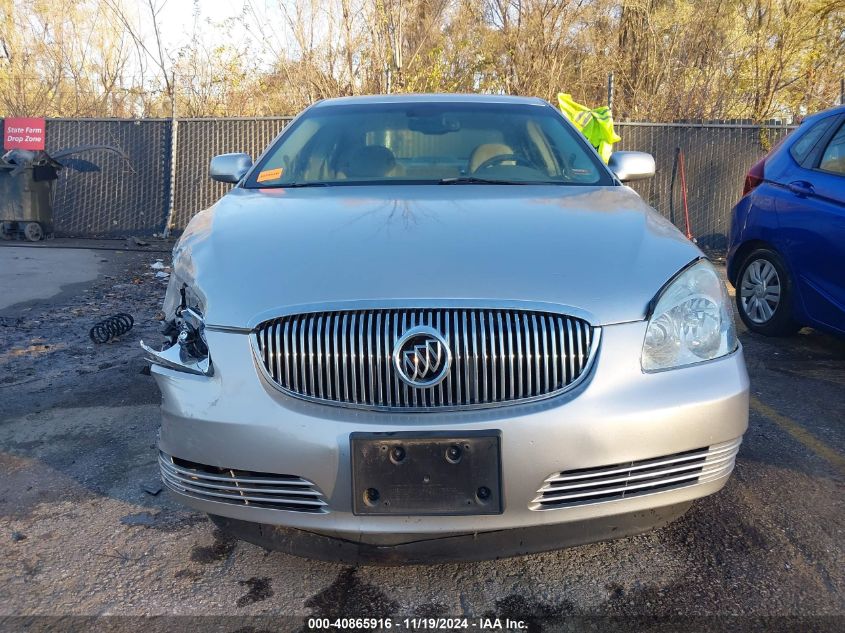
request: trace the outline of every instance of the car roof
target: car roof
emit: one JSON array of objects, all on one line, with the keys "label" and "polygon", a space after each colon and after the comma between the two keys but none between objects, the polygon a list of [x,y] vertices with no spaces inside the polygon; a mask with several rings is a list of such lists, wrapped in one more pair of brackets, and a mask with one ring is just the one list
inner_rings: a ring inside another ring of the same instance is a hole
[{"label": "car roof", "polygon": [[444,94],[433,93],[431,94],[389,94],[342,97],[326,99],[316,103],[311,107],[318,108],[328,106],[358,105],[384,103],[466,103],[489,104],[516,104],[542,106],[548,105],[548,102],[536,97],[528,97],[508,95],[480,94]]},{"label": "car roof", "polygon": [[800,123],[810,123],[825,118],[845,113],[845,105],[840,105],[815,113],[804,118]]}]

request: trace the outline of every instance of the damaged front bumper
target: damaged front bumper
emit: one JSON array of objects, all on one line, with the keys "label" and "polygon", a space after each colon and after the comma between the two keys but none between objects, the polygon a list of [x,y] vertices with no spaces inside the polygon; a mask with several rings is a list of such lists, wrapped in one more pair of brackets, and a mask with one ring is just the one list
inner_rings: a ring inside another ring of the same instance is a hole
[{"label": "damaged front bumper", "polygon": [[[748,418],[748,380],[741,349],[723,358],[674,371],[643,373],[638,362],[646,325],[644,321],[604,326],[602,348],[588,378],[573,391],[536,403],[445,413],[392,413],[363,411],[312,403],[282,393],[262,378],[247,334],[209,329],[206,334],[214,357],[213,375],[192,375],[159,362],[151,369],[162,393],[162,431],[159,445],[163,457],[184,473],[164,479],[169,488],[184,504],[209,514],[224,527],[245,540],[304,556],[345,560],[352,562],[433,561],[496,558],[633,534],[677,518],[693,500],[717,492],[728,480]],[[421,516],[415,515],[371,516],[356,512],[352,475],[352,434],[501,433],[502,512],[487,515]],[[562,504],[547,492],[549,479],[584,476],[584,472],[629,469],[658,469],[666,475],[667,486],[643,489],[639,479],[632,477],[630,488],[641,492],[609,499]],[[701,478],[681,481],[675,472],[700,459]],[[295,490],[280,508],[278,494],[267,489]],[[276,501],[262,503],[262,495],[277,494]]]},{"label": "damaged front bumper", "polygon": [[211,514],[211,519],[217,526],[230,535],[269,550],[275,550],[302,557],[354,565],[367,564],[389,565],[430,564],[507,558],[640,534],[667,524],[681,517],[692,505],[691,500],[667,506],[592,518],[576,522],[449,535],[406,535],[402,543],[380,543],[374,539],[361,540],[275,525],[258,523]]}]

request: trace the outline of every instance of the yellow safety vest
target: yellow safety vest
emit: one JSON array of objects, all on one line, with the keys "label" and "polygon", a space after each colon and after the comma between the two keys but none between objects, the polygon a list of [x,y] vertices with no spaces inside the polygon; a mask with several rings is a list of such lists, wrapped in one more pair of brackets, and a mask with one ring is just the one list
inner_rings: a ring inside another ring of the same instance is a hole
[{"label": "yellow safety vest", "polygon": [[573,100],[570,94],[564,93],[558,93],[558,102],[560,110],[584,135],[597,151],[604,162],[607,163],[612,152],[612,144],[619,142],[621,138],[615,133],[610,109],[606,106],[593,109],[578,103]]}]

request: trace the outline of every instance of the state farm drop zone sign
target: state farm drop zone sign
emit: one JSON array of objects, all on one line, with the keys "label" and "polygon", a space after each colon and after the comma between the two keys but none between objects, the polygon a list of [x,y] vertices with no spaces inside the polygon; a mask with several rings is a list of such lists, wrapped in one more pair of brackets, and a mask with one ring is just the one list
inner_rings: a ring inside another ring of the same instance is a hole
[{"label": "state farm drop zone sign", "polygon": [[45,118],[15,117],[5,118],[3,125],[3,150],[9,150],[14,149],[45,150]]}]

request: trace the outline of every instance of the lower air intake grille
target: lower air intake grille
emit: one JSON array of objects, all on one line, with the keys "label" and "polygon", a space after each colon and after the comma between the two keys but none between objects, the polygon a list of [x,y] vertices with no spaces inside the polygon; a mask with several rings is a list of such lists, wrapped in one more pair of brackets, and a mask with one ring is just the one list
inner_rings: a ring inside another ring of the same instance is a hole
[{"label": "lower air intake grille", "polygon": [[321,493],[312,482],[296,476],[263,473],[221,468],[199,464],[176,458],[160,452],[159,463],[163,482],[176,492],[204,500],[241,505],[295,511],[317,513],[326,511],[326,504]]},{"label": "lower air intake grille", "polygon": [[616,500],[649,494],[712,481],[727,476],[733,469],[741,438],[732,441],[662,457],[602,467],[563,471],[549,476],[530,505],[531,510],[547,510]]}]

